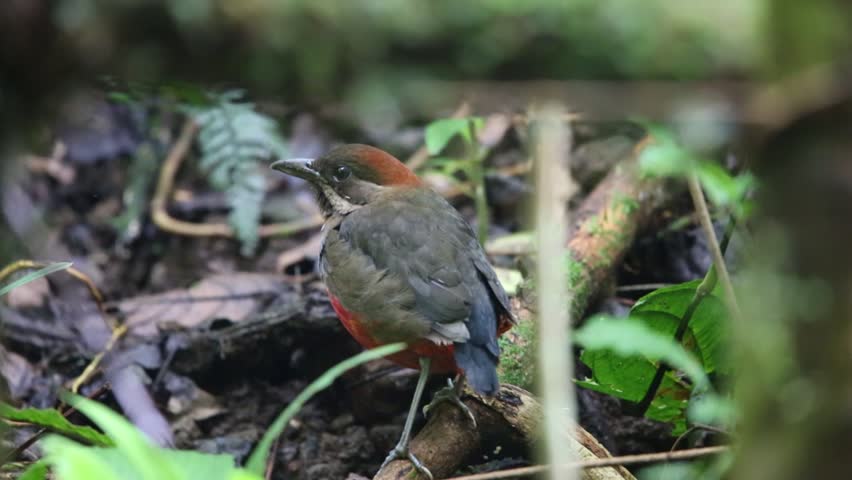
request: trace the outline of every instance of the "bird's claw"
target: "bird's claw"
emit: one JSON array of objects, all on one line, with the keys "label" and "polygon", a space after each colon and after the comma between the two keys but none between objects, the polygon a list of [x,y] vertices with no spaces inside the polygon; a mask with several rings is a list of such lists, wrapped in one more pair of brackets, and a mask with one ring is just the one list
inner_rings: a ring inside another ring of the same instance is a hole
[{"label": "bird's claw", "polygon": [[417,471],[428,478],[430,480],[434,480],[434,477],[427,467],[409,450],[408,446],[404,446],[399,444],[391,450],[379,469],[379,473],[391,462],[398,459],[405,459],[409,460]]},{"label": "bird's claw", "polygon": [[431,402],[423,408],[423,414],[428,417],[431,410],[432,410],[438,405],[442,403],[448,402],[458,407],[467,417],[472,423],[474,428],[476,428],[477,424],[475,417],[469,407],[461,400],[458,389],[451,379],[447,379],[448,386],[439,390],[435,393]]}]

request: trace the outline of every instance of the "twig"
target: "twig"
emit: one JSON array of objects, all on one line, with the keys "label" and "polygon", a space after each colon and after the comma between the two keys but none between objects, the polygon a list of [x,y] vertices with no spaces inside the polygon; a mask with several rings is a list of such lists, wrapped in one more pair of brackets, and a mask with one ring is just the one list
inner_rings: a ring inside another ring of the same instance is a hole
[{"label": "twig", "polygon": [[[40,439],[48,432],[48,428],[41,428],[34,434],[28,438],[8,454],[0,461],[1,466],[18,457],[31,446]],[[108,391],[110,387],[109,383],[105,383],[86,397],[89,399],[96,399]],[[75,407],[62,405],[60,407],[60,411],[63,417],[68,417],[76,411]]]},{"label": "twig", "polygon": [[[85,284],[100,310],[104,312],[104,297],[89,276],[72,266],[64,269],[71,276]],[[46,263],[29,260],[18,260],[4,267],[0,272],[0,281],[15,272],[24,269],[38,269],[47,267]]]},{"label": "twig", "polygon": [[269,456],[267,459],[264,478],[267,480],[271,480],[276,458],[276,453],[279,447],[280,443],[282,437],[279,435],[274,441],[270,450]]},{"label": "twig", "polygon": [[[167,210],[168,199],[173,187],[175,177],[192,144],[194,137],[198,130],[198,126],[191,120],[186,120],[178,138],[163,163],[158,180],[155,193],[151,203],[151,216],[153,223],[163,230],[174,234],[197,237],[219,236],[229,238],[235,238],[235,233],[231,226],[225,223],[200,223],[188,222],[176,219],[169,214]],[[318,215],[312,217],[281,223],[261,225],[258,229],[258,236],[265,237],[288,235],[318,227],[322,224],[322,218]]]},{"label": "twig", "polygon": [[[706,296],[710,294],[717,284],[717,277],[715,265],[711,265],[702,281],[697,287],[690,302],[681,318],[673,339],[680,345],[693,315]],[[635,408],[635,415],[640,416],[644,415],[656,395],[665,374],[670,367],[666,362],[660,362],[654,377],[648,388],[645,395]],[[727,248],[736,226],[735,216],[731,216],[718,249],[724,253]]]},{"label": "twig", "polygon": [[[425,144],[416,150],[405,163],[411,170],[415,171],[423,165],[429,159],[429,153]],[[456,119],[465,117],[471,114],[471,110],[470,105],[466,102],[462,102],[457,109],[453,112],[449,118],[454,118]]]},{"label": "twig", "polygon": [[741,315],[735,295],[733,287],[712,223],[711,217],[696,173],[691,171],[687,177],[689,189],[697,213],[709,247],[713,257],[713,263],[725,294],[724,298],[727,308],[735,321],[740,321]]},{"label": "twig", "polygon": [[[84,284],[93,298],[107,327],[111,332],[111,336],[103,351],[96,354],[83,371],[72,383],[71,391],[76,394],[80,387],[92,377],[106,354],[113,349],[117,342],[128,330],[127,325],[120,325],[112,315],[108,313],[103,295],[90,277],[83,272],[73,267],[68,267],[65,271],[74,278]],[[27,268],[44,268],[46,264],[29,260],[19,260],[3,268],[0,272],[0,280],[16,271]]]},{"label": "twig", "polygon": [[96,354],[84,370],[73,382],[71,388],[71,393],[77,393],[80,387],[92,377],[99,366],[104,356],[112,350],[117,342],[128,330],[128,326],[125,324],[114,329],[111,336],[103,350]]},{"label": "twig", "polygon": [[[629,465],[651,463],[690,459],[719,454],[729,451],[729,446],[713,446],[670,452],[663,452],[646,454],[628,455],[608,458],[585,460],[566,464],[565,468],[586,469],[608,467],[619,465]],[[552,465],[538,465],[536,466],[524,467],[500,471],[453,477],[446,480],[495,480],[523,476],[527,476],[551,470]]]},{"label": "twig", "polygon": [[672,284],[666,283],[647,283],[645,284],[624,285],[616,287],[616,292],[648,291],[651,291],[670,286]]},{"label": "twig", "polygon": [[704,430],[723,435],[731,435],[725,430],[711,425],[701,424],[694,424],[683,433],[677,437],[669,451],[676,451],[679,444],[691,433],[697,430]]}]

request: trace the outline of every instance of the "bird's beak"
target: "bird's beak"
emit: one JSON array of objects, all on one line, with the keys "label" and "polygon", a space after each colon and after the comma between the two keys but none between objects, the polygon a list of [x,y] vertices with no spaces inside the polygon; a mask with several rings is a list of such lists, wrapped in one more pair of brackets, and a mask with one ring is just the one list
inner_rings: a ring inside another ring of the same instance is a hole
[{"label": "bird's beak", "polygon": [[317,171],[312,168],[313,159],[307,158],[297,158],[293,159],[286,159],[275,161],[269,167],[287,174],[301,178],[312,183],[317,184],[321,181],[321,177]]}]

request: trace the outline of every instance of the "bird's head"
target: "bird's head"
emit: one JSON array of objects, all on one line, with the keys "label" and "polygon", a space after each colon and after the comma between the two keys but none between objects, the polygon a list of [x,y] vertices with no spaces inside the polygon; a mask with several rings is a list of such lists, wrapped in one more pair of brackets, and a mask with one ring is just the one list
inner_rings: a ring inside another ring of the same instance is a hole
[{"label": "bird's head", "polygon": [[343,215],[371,202],[390,189],[402,187],[413,187],[422,185],[421,181],[414,173],[395,157],[377,148],[365,145],[351,144],[337,147],[318,159],[291,159],[275,161],[270,167],[308,181],[316,189],[320,206],[325,216]]}]

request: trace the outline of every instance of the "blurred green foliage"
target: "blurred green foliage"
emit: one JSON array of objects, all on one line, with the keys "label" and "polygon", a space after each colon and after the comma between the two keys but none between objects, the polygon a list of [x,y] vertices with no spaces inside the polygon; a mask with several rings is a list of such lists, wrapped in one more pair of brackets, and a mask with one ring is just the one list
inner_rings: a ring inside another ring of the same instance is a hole
[{"label": "blurred green foliage", "polygon": [[[724,361],[721,351],[725,346],[727,314],[721,300],[714,294],[705,297],[690,319],[682,346],[673,338],[681,318],[687,310],[701,281],[694,281],[659,289],[641,298],[633,307],[628,318],[595,317],[589,320],[576,333],[576,342],[584,347],[580,360],[592,369],[592,378],[576,382],[581,386],[632,402],[639,402],[645,395],[657,370],[659,361],[664,361],[677,370],[667,372],[646,414],[647,418],[674,423],[673,434],[678,435],[686,431],[687,411],[696,395],[700,396],[699,416],[706,421],[728,420],[719,413],[726,403],[712,391],[707,375],[716,372]],[[687,378],[683,378],[678,371],[683,372]]]},{"label": "blurred green foliage", "polygon": [[[441,173],[464,193],[474,199],[477,215],[478,240],[483,246],[487,240],[490,216],[485,187],[485,167],[484,162],[489,150],[480,144],[477,138],[477,132],[484,126],[484,119],[480,117],[470,117],[468,118],[450,118],[437,120],[427,125],[425,132],[425,141],[429,154],[434,156],[445,150],[453,138],[460,137],[463,141],[464,153],[457,157],[431,157],[428,164],[433,170]],[[460,172],[472,183],[472,188],[466,188],[456,177]]]},{"label": "blurred green foliage", "polygon": [[104,431],[108,438],[87,427],[72,425],[56,410],[18,410],[6,408],[0,412],[5,418],[20,419],[48,427],[61,434],[84,439],[99,445],[114,445],[107,448],[85,446],[59,435],[50,435],[43,440],[44,458],[30,466],[23,477],[34,480],[44,480],[47,476],[46,465],[50,465],[56,478],[64,480],[114,479],[154,480],[169,479],[176,480],[191,479],[254,480],[262,478],[272,444],[292,419],[312,396],[330,386],[337,378],[350,369],[362,364],[403,350],[406,344],[394,343],[363,352],[339,363],[325,372],[304,389],[279,415],[255,448],[248,461],[245,469],[238,468],[234,459],[229,455],[160,448],[151,444],[140,431],[119,414],[97,402],[73,395],[66,395],[64,401],[83,413]]}]

